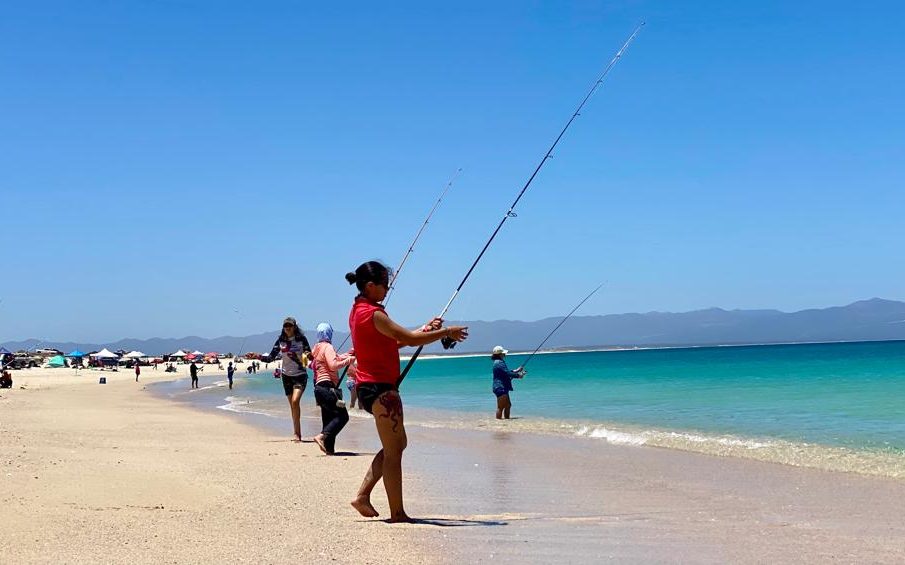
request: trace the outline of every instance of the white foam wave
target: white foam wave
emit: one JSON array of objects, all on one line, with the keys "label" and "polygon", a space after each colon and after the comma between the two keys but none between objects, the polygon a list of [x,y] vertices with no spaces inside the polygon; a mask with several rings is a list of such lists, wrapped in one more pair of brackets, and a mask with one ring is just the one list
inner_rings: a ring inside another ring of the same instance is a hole
[{"label": "white foam wave", "polygon": [[265,411],[256,408],[254,400],[245,397],[227,396],[224,400],[228,403],[216,407],[222,410],[240,413],[248,413],[274,417],[273,415]]},{"label": "white foam wave", "polygon": [[619,445],[643,445],[647,443],[647,438],[642,434],[631,433],[622,431],[614,430],[602,427],[591,429],[585,426],[575,432],[575,435],[597,439],[603,439],[612,444]]},{"label": "white foam wave", "polygon": [[664,437],[692,443],[709,444],[714,443],[722,446],[731,447],[739,447],[747,449],[760,449],[770,447],[771,443],[725,436],[705,436],[694,434],[671,432],[662,432]]}]

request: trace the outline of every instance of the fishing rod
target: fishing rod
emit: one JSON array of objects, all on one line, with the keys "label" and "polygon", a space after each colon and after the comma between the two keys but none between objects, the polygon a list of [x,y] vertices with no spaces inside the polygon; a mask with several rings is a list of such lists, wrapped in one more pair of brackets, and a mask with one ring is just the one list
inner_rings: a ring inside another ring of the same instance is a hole
[{"label": "fishing rod", "polygon": [[395,271],[395,272],[389,283],[387,294],[382,302],[385,308],[387,306],[394,289],[396,281],[403,267],[411,254],[414,250],[415,246],[433,215],[441,203],[444,197],[455,181],[462,172],[462,168],[458,168],[454,175],[450,179],[440,194],[415,236],[409,247]]},{"label": "fishing rod", "polygon": [[[643,21],[634,30],[604,69],[580,103],[535,169],[503,217],[453,293],[449,300],[437,317],[443,318],[489,247],[507,220],[516,216],[514,209],[533,181],[545,163],[552,157],[552,153],[571,125],[578,116],[587,102],[596,91],[619,60],[645,24]],[[424,346],[418,347],[397,380],[397,387],[401,384],[422,351]],[[446,350],[454,347],[455,342],[449,338],[443,338],[441,342]]]},{"label": "fishing rod", "polygon": [[[248,336],[245,336],[242,341],[239,348],[239,351],[236,356],[237,361],[241,356]],[[240,319],[244,321],[244,318],[239,310],[234,308],[234,313],[238,315]]]},{"label": "fishing rod", "polygon": [[[386,297],[382,300],[385,307],[387,304],[403,267],[414,250],[416,245],[427,226],[433,215],[440,205],[444,197],[462,172],[462,168],[460,166],[444,187],[427,216],[421,225],[389,282],[389,286]],[[350,331],[336,350],[341,350],[352,336]],[[341,383],[349,370],[346,366],[338,382]]]},{"label": "fishing rod", "polygon": [[528,363],[538,352],[549,339],[582,305],[602,288],[605,283],[602,283],[592,291],[573,308],[553,329],[543,340],[519,367],[522,370]]}]

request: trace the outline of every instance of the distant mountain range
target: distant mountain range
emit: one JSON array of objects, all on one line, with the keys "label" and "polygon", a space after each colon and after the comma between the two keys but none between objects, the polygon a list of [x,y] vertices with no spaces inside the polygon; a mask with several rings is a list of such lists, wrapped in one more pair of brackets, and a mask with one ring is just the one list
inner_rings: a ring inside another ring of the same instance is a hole
[{"label": "distant mountain range", "polygon": [[[657,312],[573,317],[545,344],[545,349],[612,347],[718,345],[846,341],[905,340],[905,302],[874,298],[839,307],[805,310],[789,313],[773,310],[725,310],[717,308],[680,313]],[[111,350],[137,350],[156,355],[173,352],[179,349],[226,352],[269,351],[276,337],[274,331],[242,337],[205,338],[194,336],[179,338],[125,339],[111,343],[95,344],[64,342],[41,342],[35,339],[1,344],[13,351],[37,346],[57,348],[66,352],[77,349],[88,352],[106,347]],[[456,353],[489,351],[494,345],[500,344],[511,350],[533,350],[562,318],[556,317],[529,322],[509,320],[449,322],[469,325],[470,339],[454,348]],[[436,344],[426,348],[426,352],[441,353],[443,348]],[[340,344],[346,333],[336,332],[333,343]],[[308,331],[309,339],[313,341],[314,331]]]}]

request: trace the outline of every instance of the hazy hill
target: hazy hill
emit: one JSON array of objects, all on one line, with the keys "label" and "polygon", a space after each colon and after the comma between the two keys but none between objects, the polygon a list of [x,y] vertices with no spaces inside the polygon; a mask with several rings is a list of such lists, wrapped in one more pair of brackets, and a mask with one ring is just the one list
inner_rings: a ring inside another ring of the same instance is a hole
[{"label": "hazy hill", "polygon": [[[839,307],[805,310],[789,313],[773,310],[725,310],[717,308],[680,313],[656,312],[573,317],[546,343],[545,348],[582,348],[610,346],[706,345],[760,343],[881,340],[905,340],[905,302],[874,298]],[[44,342],[41,347],[54,347],[66,352],[77,348],[87,352],[104,347],[111,349],[140,350],[149,354],[169,353],[178,349],[226,352],[269,351],[276,336],[274,331],[245,337],[204,338],[196,336],[179,338],[125,339],[112,343],[99,344]],[[494,321],[468,321],[471,336],[468,341],[456,347],[455,352],[486,351],[498,343],[512,350],[533,350],[561,318],[548,318],[531,322],[502,320]],[[3,343],[7,349],[15,350],[34,346],[39,340]],[[346,335],[337,331],[333,342],[339,344]],[[438,353],[443,349],[436,344],[425,350]],[[314,331],[308,330],[309,339],[313,341]]]}]

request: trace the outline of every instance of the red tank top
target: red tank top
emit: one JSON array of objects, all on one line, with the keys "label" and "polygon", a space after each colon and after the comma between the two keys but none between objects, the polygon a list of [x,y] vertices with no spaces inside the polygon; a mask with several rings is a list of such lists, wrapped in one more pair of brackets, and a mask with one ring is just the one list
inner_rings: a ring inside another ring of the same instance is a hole
[{"label": "red tank top", "polygon": [[397,342],[379,332],[373,322],[374,312],[382,311],[384,307],[359,296],[355,301],[349,317],[349,323],[355,355],[357,362],[357,371],[356,382],[365,383],[383,383],[395,385],[400,374],[400,362]]}]

